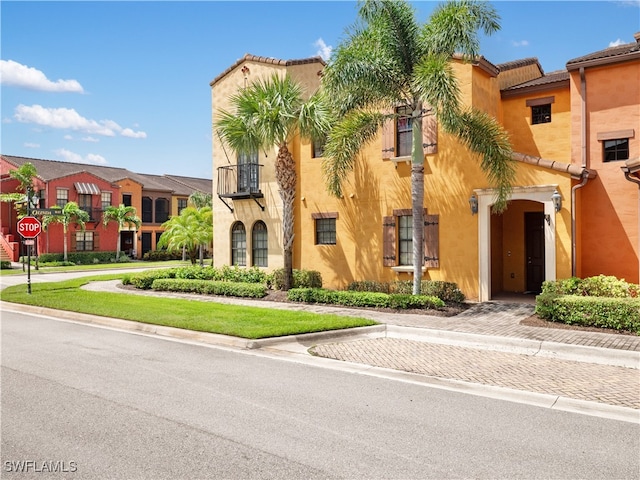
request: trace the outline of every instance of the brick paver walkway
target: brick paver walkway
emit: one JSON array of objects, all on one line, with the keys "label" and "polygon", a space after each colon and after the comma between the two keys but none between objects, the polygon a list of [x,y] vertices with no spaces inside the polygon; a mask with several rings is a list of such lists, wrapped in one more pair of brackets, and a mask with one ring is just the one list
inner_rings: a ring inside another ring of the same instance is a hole
[{"label": "brick paver walkway", "polygon": [[539,393],[550,394],[576,399],[640,409],[640,371],[636,369],[554,359],[452,346],[395,338],[377,338],[318,345],[311,348],[312,352],[318,356],[411,372],[436,377]]}]

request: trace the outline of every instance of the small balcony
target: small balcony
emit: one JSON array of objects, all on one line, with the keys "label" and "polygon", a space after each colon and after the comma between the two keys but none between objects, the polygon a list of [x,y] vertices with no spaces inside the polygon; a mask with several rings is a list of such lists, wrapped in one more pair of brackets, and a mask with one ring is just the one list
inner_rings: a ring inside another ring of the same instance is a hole
[{"label": "small balcony", "polygon": [[221,201],[233,212],[233,208],[225,199],[239,200],[248,199],[253,199],[263,212],[265,208],[258,200],[264,197],[262,190],[263,183],[262,178],[262,171],[263,165],[254,163],[243,163],[245,164],[229,165],[217,168],[218,177],[217,188],[217,194]]},{"label": "small balcony", "polygon": [[230,198],[236,200],[240,199],[263,198],[262,187],[262,171],[263,165],[259,164],[247,163],[249,164],[230,165],[217,168],[218,175],[217,194],[220,198]]},{"label": "small balcony", "polygon": [[79,206],[80,209],[86,212],[89,216],[89,222],[97,222],[101,220],[101,218],[102,210],[96,208],[83,206]]}]

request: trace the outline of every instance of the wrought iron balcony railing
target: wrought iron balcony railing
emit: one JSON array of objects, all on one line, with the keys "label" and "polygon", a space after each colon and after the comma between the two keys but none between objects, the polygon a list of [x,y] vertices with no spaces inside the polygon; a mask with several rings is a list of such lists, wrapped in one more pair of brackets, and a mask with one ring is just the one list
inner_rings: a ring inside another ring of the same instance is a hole
[{"label": "wrought iron balcony railing", "polygon": [[217,195],[225,204],[228,208],[233,209],[223,199],[228,198],[235,200],[250,199],[254,199],[263,210],[265,208],[255,199],[264,198],[263,190],[262,171],[263,165],[251,163],[246,164],[228,165],[217,168],[218,179],[217,186]]}]

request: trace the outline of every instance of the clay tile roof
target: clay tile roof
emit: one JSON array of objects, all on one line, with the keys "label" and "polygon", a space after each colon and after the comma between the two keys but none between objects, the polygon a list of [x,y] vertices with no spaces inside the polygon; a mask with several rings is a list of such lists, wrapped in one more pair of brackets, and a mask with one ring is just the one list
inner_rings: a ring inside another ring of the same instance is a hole
[{"label": "clay tile roof", "polygon": [[287,66],[300,65],[312,63],[320,63],[323,67],[327,64],[321,57],[317,56],[303,59],[283,60],[270,57],[257,56],[247,53],[233,64],[216,77],[210,82],[210,86],[212,86],[244,62],[249,61],[257,62],[282,66]]},{"label": "clay tile roof", "polygon": [[581,67],[586,67],[618,62],[633,59],[640,59],[640,41],[637,40],[635,43],[630,43],[608,48],[579,57],[569,60],[566,65],[569,71],[577,69]]},{"label": "clay tile roof", "polygon": [[531,58],[526,58],[512,61],[499,64],[496,65],[500,72],[507,71],[513,69],[531,65],[536,65],[544,76],[544,72],[537,58],[535,57],[529,57]]},{"label": "clay tile roof", "polygon": [[570,77],[569,72],[565,70],[558,70],[544,75],[541,77],[516,85],[510,87],[504,90],[516,90],[529,87],[534,87],[556,83],[561,82],[568,82]]},{"label": "clay tile roof", "polygon": [[584,170],[582,167],[576,165],[545,159],[538,157],[521,153],[514,152],[512,156],[513,159],[520,162],[538,166],[544,168],[564,173],[569,173],[574,178],[580,178]]}]

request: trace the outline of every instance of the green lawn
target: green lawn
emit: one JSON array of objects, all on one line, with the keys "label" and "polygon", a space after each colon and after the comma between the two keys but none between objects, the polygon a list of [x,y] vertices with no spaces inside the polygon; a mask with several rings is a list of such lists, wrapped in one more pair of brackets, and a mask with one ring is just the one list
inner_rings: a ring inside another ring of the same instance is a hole
[{"label": "green lawn", "polygon": [[251,339],[256,339],[374,325],[374,321],[368,319],[265,308],[218,304],[214,302],[202,302],[178,299],[140,296],[135,294],[95,292],[83,290],[79,288],[90,281],[102,281],[122,278],[122,274],[114,274],[86,277],[60,282],[31,284],[32,293],[28,294],[25,284],[6,288],[0,292],[0,299],[3,301],[77,312],[198,331],[222,334]]},{"label": "green lawn", "polygon": [[[118,263],[96,264],[51,267],[41,266],[37,271],[33,262],[31,266],[31,274],[36,275],[41,273],[60,272],[70,272],[100,270],[113,270],[133,268],[168,268],[186,266],[192,265],[189,261],[184,262],[180,260],[172,260],[170,261],[161,261],[155,262],[137,261]],[[26,273],[27,266],[25,263],[24,272],[22,267],[7,269],[0,269],[0,275],[16,275]],[[208,264],[205,260],[205,265],[211,264],[210,259]]]}]

